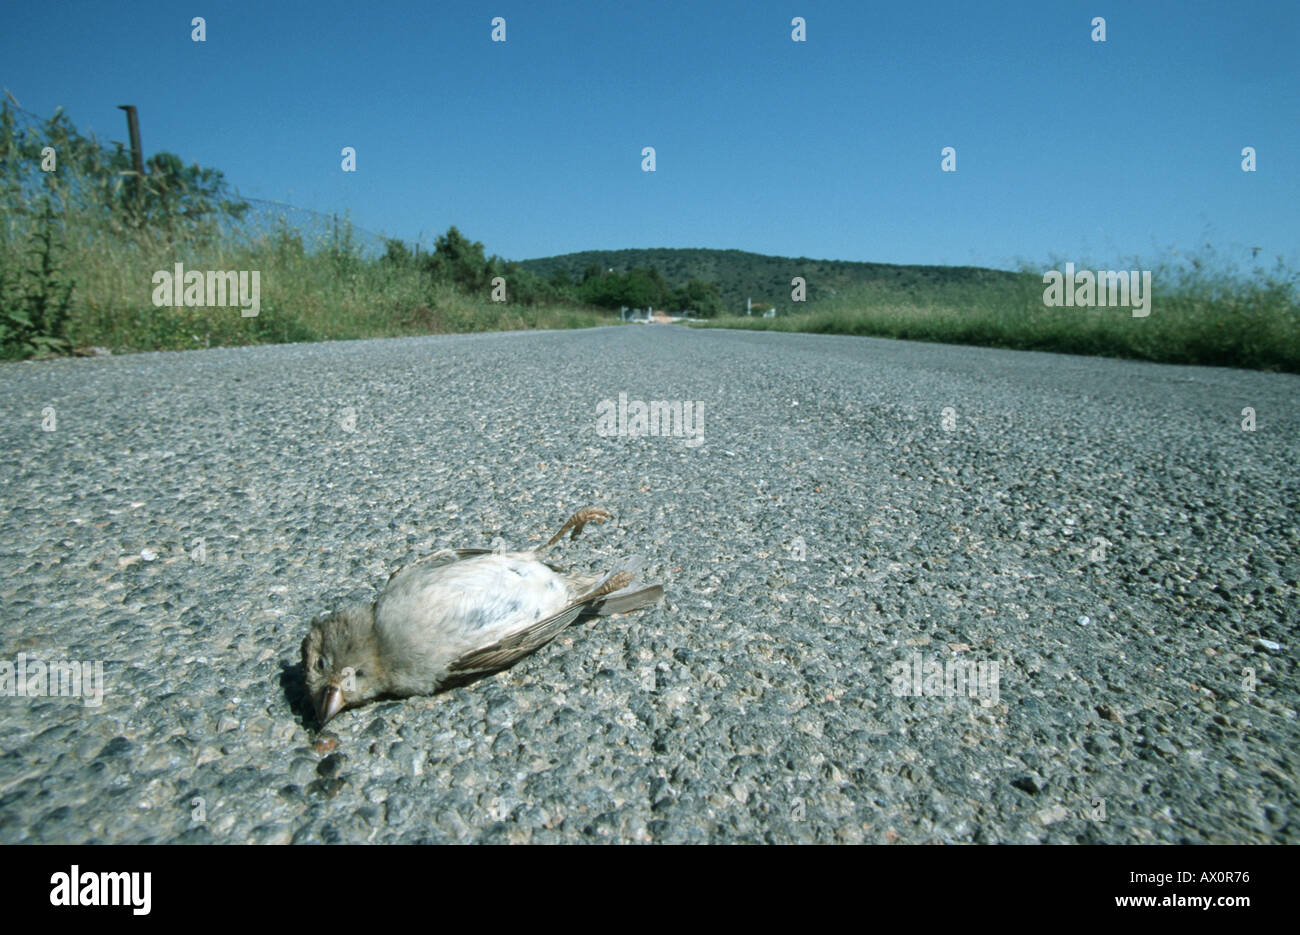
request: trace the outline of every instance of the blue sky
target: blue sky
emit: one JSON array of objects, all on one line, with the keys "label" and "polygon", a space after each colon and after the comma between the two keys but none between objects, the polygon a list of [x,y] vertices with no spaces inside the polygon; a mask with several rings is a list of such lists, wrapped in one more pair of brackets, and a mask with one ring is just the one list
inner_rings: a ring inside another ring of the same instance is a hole
[{"label": "blue sky", "polygon": [[[1300,258],[1300,3],[1272,2],[928,2],[700,2],[204,3],[9,3],[0,15],[0,80],[26,109],[45,115],[62,105],[77,125],[106,139],[126,138],[119,103],[139,106],[146,153],[165,150],[222,170],[242,194],[350,215],[361,228],[426,243],[451,224],[508,259],[633,246],[734,248],[779,255],[889,262],[1041,267],[1054,258],[1096,263],[1195,251],[1209,241],[1222,253]],[[1089,41],[1093,16],[1107,17],[1107,42]],[[356,147],[358,172],[340,171],[343,146]],[[507,42],[490,42],[492,17],[506,17]],[[641,147],[656,147],[657,172],[641,172]],[[957,173],[940,172],[940,150],[957,150]],[[1242,173],[1240,151],[1257,149],[1259,171]],[[190,41],[194,15],[206,17],[207,42]],[[794,16],[807,21],[807,42],[790,41]]]}]

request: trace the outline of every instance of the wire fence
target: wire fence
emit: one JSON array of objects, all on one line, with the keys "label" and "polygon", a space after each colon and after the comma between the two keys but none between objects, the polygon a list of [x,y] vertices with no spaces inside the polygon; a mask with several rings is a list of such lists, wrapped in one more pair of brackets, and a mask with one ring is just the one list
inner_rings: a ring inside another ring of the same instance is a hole
[{"label": "wire fence", "polygon": [[[371,258],[383,255],[389,236],[358,226],[347,214],[327,213],[282,201],[245,196],[231,183],[229,196],[233,201],[245,203],[249,206],[237,220],[228,218],[222,221],[223,231],[235,239],[254,238],[288,230],[297,233],[304,243],[349,250],[356,255]],[[6,89],[8,108],[14,119],[14,128],[19,137],[42,138],[50,119],[23,108]],[[121,147],[129,152],[127,145],[112,140],[110,145],[100,144],[94,133],[85,136],[107,162]]]},{"label": "wire fence", "polygon": [[352,251],[366,257],[376,257],[384,254],[388,236],[357,226],[346,214],[328,214],[280,201],[239,196],[239,200],[248,203],[250,207],[240,222],[248,235],[270,234],[277,230],[287,229],[296,231],[302,236],[304,243],[332,244],[337,251],[346,243]]}]

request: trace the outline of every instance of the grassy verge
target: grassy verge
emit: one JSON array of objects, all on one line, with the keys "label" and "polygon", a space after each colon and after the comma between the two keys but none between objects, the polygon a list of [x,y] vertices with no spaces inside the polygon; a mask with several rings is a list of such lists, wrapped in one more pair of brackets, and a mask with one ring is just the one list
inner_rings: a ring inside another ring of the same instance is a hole
[{"label": "grassy verge", "polygon": [[[80,346],[100,346],[120,352],[507,330],[577,328],[617,323],[617,315],[577,305],[491,301],[486,289],[467,292],[412,265],[362,257],[345,234],[341,245],[325,236],[305,244],[303,232],[287,227],[255,234],[213,227],[185,236],[169,236],[147,229],[125,229],[112,218],[73,208],[53,211],[49,207],[65,199],[45,200],[46,211],[11,215],[0,230],[0,337],[0,356],[12,358],[62,353]],[[261,285],[259,314],[244,318],[236,296],[228,297],[226,306],[154,306],[154,272],[172,270],[177,262],[187,271],[256,271]]]},{"label": "grassy verge", "polygon": [[[612,323],[617,319],[597,310],[558,306],[499,303],[461,293],[452,284],[434,283],[418,270],[321,250],[306,250],[294,234],[270,235],[242,244],[221,241],[177,250],[175,245],[142,243],[79,235],[79,227],[67,226],[66,251],[60,264],[75,275],[66,333],[72,346],[99,345],[114,351],[147,350],[541,328],[576,328]],[[155,307],[151,301],[153,272],[170,269],[179,261],[188,270],[258,270],[261,289],[260,313],[255,317],[243,317],[238,307]]]},{"label": "grassy verge", "polygon": [[1296,300],[1296,275],[1281,268],[1244,275],[1214,269],[1214,262],[1198,259],[1185,264],[1164,264],[1152,269],[1153,294],[1150,315],[1136,319],[1129,308],[1058,308],[1044,306],[1042,271],[1027,272],[1018,280],[1008,283],[936,287],[922,294],[885,286],[865,288],[824,301],[804,313],[768,319],[741,316],[718,319],[703,326],[867,336],[1114,357],[1173,363],[1215,365],[1300,373],[1300,309]]}]

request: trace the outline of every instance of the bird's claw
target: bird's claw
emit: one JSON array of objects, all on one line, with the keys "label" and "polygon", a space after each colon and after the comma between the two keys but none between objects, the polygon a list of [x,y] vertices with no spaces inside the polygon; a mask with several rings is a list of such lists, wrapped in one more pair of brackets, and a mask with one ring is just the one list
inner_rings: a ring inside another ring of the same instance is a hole
[{"label": "bird's claw", "polygon": [[572,515],[561,528],[538,552],[543,552],[552,546],[563,537],[566,532],[572,530],[570,538],[575,540],[588,522],[602,523],[613,515],[609,512],[600,508],[591,507],[582,509]]},{"label": "bird's claw", "polygon": [[588,522],[602,523],[613,515],[602,508],[584,508],[575,513],[565,525],[574,524],[569,539],[576,539]]}]

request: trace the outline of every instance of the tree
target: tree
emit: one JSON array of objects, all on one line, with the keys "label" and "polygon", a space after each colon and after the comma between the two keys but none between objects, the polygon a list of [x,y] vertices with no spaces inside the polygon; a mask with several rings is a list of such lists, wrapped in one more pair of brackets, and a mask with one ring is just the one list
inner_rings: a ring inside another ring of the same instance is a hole
[{"label": "tree", "polygon": [[634,268],[625,274],[608,272],[598,275],[586,276],[576,291],[579,298],[588,304],[612,309],[624,306],[639,308],[660,307],[667,303],[671,294],[667,283],[655,267]]},{"label": "tree", "polygon": [[472,241],[462,235],[455,226],[450,226],[446,233],[436,239],[434,252],[425,263],[425,267],[436,281],[452,282],[470,292],[479,291],[487,287],[492,274],[482,243]]},{"label": "tree", "polygon": [[239,220],[248,208],[248,204],[229,195],[221,170],[200,167],[196,162],[186,167],[178,155],[160,151],[145,160],[146,175],[138,197],[132,198],[129,186],[121,195],[128,214],[137,226],[164,230],[173,235],[215,234],[215,223],[223,217]]},{"label": "tree", "polygon": [[395,266],[404,267],[411,265],[413,257],[411,250],[399,239],[388,237],[385,241],[385,253],[381,261]]},{"label": "tree", "polygon": [[694,278],[674,291],[671,304],[675,311],[693,311],[698,317],[715,317],[723,310],[723,302],[718,287],[715,283]]},{"label": "tree", "polygon": [[670,293],[667,284],[657,269],[653,267],[633,269],[624,277],[622,303],[637,308],[650,308],[664,305],[669,298]]}]

